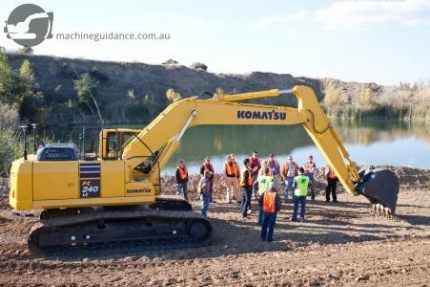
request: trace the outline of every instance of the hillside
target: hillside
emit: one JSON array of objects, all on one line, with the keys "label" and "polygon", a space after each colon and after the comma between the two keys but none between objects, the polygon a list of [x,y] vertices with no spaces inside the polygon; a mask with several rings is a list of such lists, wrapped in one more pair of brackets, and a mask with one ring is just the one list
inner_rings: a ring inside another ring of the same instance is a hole
[{"label": "hillside", "polygon": [[[16,54],[8,54],[9,62],[12,68],[17,71],[24,60],[28,59],[31,63],[35,72],[35,78],[42,93],[48,98],[58,103],[76,99],[76,92],[73,87],[73,80],[83,73],[88,73],[99,82],[97,97],[100,102],[105,117],[114,122],[112,114],[119,114],[118,110],[134,103],[140,103],[147,94],[154,108],[149,118],[151,118],[160,112],[168,103],[166,96],[166,91],[171,88],[183,97],[198,95],[204,92],[214,93],[217,88],[221,88],[227,93],[235,93],[264,90],[277,88],[281,89],[290,88],[296,85],[306,85],[312,87],[321,101],[327,85],[334,85],[340,92],[342,97],[350,102],[355,102],[366,89],[371,89],[377,99],[400,91],[395,87],[386,87],[371,83],[344,82],[331,79],[315,79],[303,77],[295,77],[289,74],[280,74],[256,72],[244,75],[232,74],[216,74],[179,65],[150,65],[142,63],[108,62],[90,60]],[[295,105],[295,97],[283,97],[276,99],[264,99],[259,102],[289,105]]]},{"label": "hillside", "polygon": [[[56,93],[63,99],[73,98],[76,94],[73,88],[73,82],[80,74],[97,70],[95,77],[100,81],[100,92],[106,102],[113,102],[126,99],[131,90],[138,99],[146,95],[161,98],[167,103],[166,92],[171,87],[184,97],[198,95],[204,92],[214,92],[220,86],[226,93],[255,91],[267,89],[291,87],[298,84],[303,84],[311,86],[317,91],[321,98],[321,80],[306,78],[295,78],[289,74],[279,74],[255,72],[247,75],[215,74],[201,70],[192,69],[181,65],[150,65],[142,63],[110,62],[42,56],[15,54],[9,54],[9,62],[13,69],[17,70],[26,58],[33,64],[37,81],[44,92],[51,94]],[[57,87],[61,86],[59,93]]]}]

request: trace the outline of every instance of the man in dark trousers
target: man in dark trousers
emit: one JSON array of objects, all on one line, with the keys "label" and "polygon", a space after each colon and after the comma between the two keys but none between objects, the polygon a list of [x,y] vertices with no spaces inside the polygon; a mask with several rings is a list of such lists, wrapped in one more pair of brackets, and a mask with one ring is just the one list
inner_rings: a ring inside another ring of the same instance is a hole
[{"label": "man in dark trousers", "polygon": [[247,217],[248,209],[250,209],[251,198],[252,194],[253,182],[253,176],[251,168],[251,163],[249,158],[244,159],[244,167],[241,173],[240,183],[242,195],[241,204],[241,213],[243,218]]},{"label": "man in dark trousers", "polygon": [[277,214],[280,210],[281,206],[281,200],[276,188],[275,182],[269,184],[269,189],[265,191],[259,200],[262,207],[263,215],[262,219],[261,240],[270,242],[273,241],[273,236],[276,219]]},{"label": "man in dark trousers", "polygon": [[211,184],[212,184],[210,179],[212,175],[212,174],[209,170],[205,170],[207,171],[204,171],[204,177],[202,177],[199,183],[199,187],[198,187],[200,198],[202,202],[202,207],[201,209],[202,215],[207,216],[207,212],[209,207],[210,201],[211,191],[210,193],[211,188]]},{"label": "man in dark trousers", "polygon": [[210,161],[210,157],[208,156],[206,157],[205,157],[204,161],[200,168],[200,173],[204,178],[204,172],[208,170],[209,172],[210,170],[211,174],[209,178],[210,184],[210,203],[214,202],[212,197],[213,189],[214,170],[214,168]]},{"label": "man in dark trousers", "polygon": [[329,202],[330,200],[330,192],[332,195],[333,202],[337,202],[337,196],[336,191],[337,183],[338,179],[334,172],[330,167],[328,164],[325,168],[325,173],[324,173],[326,180],[326,202]]},{"label": "man in dark trousers", "polygon": [[177,185],[176,196],[178,197],[182,196],[186,201],[188,201],[187,190],[187,186],[189,179],[188,171],[187,169],[185,160],[181,158],[178,162],[178,165],[175,173],[175,177]]}]

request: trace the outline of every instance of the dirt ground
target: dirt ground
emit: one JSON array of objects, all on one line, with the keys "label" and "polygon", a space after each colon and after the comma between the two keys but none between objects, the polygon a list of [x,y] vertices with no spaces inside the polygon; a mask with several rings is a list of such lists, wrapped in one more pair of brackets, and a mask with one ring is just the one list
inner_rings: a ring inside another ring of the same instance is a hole
[{"label": "dirt ground", "polygon": [[[211,204],[208,213],[214,228],[214,238],[208,246],[193,249],[145,251],[127,250],[118,250],[101,254],[89,254],[85,256],[66,256],[39,258],[29,253],[26,246],[26,236],[36,218],[12,215],[7,203],[7,191],[2,192],[0,218],[0,286],[213,286],[430,286],[430,170],[390,167],[398,175],[401,186],[395,219],[391,220],[370,215],[368,201],[362,196],[354,197],[342,192],[338,195],[339,203],[325,203],[322,180],[318,178],[317,191],[321,191],[314,202],[308,201],[306,223],[291,222],[292,204],[285,204],[278,217],[274,236],[275,241],[270,243],[260,241],[256,211],[244,220],[239,213],[239,205],[224,203],[222,199],[225,192],[222,186],[216,185],[215,203]],[[200,204],[191,190],[192,206],[198,211]],[[164,184],[168,194],[173,192],[171,179],[167,179]],[[257,202],[252,202],[255,211]]]}]

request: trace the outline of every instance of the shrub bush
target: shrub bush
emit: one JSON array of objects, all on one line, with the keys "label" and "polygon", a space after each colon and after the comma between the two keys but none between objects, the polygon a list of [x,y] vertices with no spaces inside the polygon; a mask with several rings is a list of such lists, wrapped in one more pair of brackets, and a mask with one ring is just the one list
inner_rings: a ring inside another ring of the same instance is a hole
[{"label": "shrub bush", "polygon": [[171,59],[168,60],[162,63],[164,65],[172,65],[179,64],[178,61]]},{"label": "shrub bush", "polygon": [[194,69],[200,69],[206,71],[207,71],[208,67],[203,63],[198,62],[194,62],[190,67]]},{"label": "shrub bush", "polygon": [[23,151],[24,149],[23,144],[20,144],[19,136],[12,128],[8,127],[0,127],[0,146],[2,147],[0,150],[0,177],[8,177],[12,161],[18,158],[23,156]]}]

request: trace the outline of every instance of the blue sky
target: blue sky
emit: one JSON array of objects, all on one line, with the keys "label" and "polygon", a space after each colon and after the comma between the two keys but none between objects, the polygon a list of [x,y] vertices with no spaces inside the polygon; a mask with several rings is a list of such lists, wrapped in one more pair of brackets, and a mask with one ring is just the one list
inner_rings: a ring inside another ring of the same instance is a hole
[{"label": "blue sky", "polygon": [[[22,4],[31,3],[42,7],[45,11],[54,13],[53,33],[75,32],[96,33],[112,32],[125,33],[169,33],[170,40],[135,40],[105,41],[48,39],[34,48],[34,54],[117,61],[130,61],[157,64],[171,58],[186,66],[194,62],[202,62],[209,66],[209,71],[219,73],[249,73],[255,71],[287,73],[297,76],[322,78],[327,77],[348,81],[371,82],[395,86],[400,82],[427,83],[430,79],[430,0],[376,1],[334,1],[322,0],[280,1],[229,1],[225,0],[211,1],[184,0],[180,1],[147,0],[123,1],[17,1],[3,0],[0,15],[0,20],[6,21],[14,8]],[[2,32],[0,38],[0,45],[9,50],[21,48]]]}]

